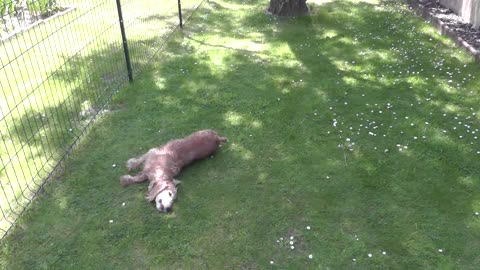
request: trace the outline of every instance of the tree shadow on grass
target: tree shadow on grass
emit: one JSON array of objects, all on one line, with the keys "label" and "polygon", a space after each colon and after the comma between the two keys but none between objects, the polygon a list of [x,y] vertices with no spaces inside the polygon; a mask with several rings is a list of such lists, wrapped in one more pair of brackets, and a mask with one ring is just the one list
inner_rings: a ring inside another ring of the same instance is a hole
[{"label": "tree shadow on grass", "polygon": [[[476,82],[462,82],[461,77],[478,71],[478,67],[473,64],[466,66],[456,58],[442,53],[443,46],[431,41],[432,36],[411,34],[424,22],[413,17],[405,18],[403,12],[393,14],[389,11],[373,11],[375,6],[364,3],[354,4],[337,1],[316,7],[318,14],[278,23],[278,34],[272,37],[272,41],[284,40],[306,71],[302,76],[306,89],[320,88],[327,98],[325,103],[333,114],[332,121],[338,123],[328,136],[336,144],[341,145],[339,152],[345,152],[345,169],[351,178],[334,186],[310,193],[312,197],[337,195],[329,209],[334,210],[326,216],[325,209],[312,215],[322,219],[328,217],[335,221],[327,225],[344,231],[336,237],[351,237],[355,234],[366,239],[356,246],[377,250],[387,247],[398,257],[419,257],[400,261],[375,262],[378,267],[427,267],[433,264],[428,258],[436,258],[438,265],[456,265],[459,260],[465,264],[475,257],[468,249],[479,246],[479,242],[471,239],[472,234],[478,235],[479,231],[471,228],[474,208],[479,196],[473,193],[479,186],[476,142],[479,123],[476,117],[478,99],[469,88]],[[317,74],[329,72],[336,84],[323,78],[316,80]],[[447,246],[451,253],[445,257],[437,251]],[[368,57],[371,52],[384,52],[383,57]],[[435,68],[435,62],[442,60],[441,68]],[[338,209],[345,209],[347,215],[339,214]],[[365,255],[352,252],[352,258]],[[456,110],[448,110],[449,106],[461,107]],[[341,267],[347,267],[352,263],[344,262]],[[460,85],[449,86],[452,80]],[[319,50],[306,49],[317,46]],[[341,196],[339,187],[345,190]]]}]

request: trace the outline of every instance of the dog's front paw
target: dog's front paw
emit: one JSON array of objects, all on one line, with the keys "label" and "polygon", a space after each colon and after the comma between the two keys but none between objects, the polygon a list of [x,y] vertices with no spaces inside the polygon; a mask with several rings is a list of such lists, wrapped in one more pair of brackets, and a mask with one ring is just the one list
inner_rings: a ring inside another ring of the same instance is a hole
[{"label": "dog's front paw", "polygon": [[130,171],[134,169],[135,168],[135,164],[134,160],[131,159],[127,161],[126,167],[128,171]]},{"label": "dog's front paw", "polygon": [[120,177],[120,183],[122,186],[126,186],[130,184],[131,180],[131,176],[129,175],[124,175]]}]

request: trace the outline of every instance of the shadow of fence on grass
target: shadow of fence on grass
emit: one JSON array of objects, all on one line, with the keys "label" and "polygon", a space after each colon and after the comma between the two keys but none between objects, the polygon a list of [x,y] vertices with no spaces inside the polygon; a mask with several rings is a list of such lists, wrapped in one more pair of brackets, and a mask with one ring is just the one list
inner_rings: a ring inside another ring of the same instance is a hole
[{"label": "shadow of fence on grass", "polygon": [[[0,238],[5,235],[48,179],[57,172],[66,156],[71,153],[74,147],[83,137],[88,128],[102,112],[110,110],[107,105],[115,93],[128,82],[127,71],[115,3],[100,0],[80,5],[73,11],[45,22],[0,44],[1,72],[7,77],[0,82],[2,89],[2,101],[0,125],[3,145],[0,158],[2,165],[0,172],[1,193],[0,207],[2,214],[0,218]],[[175,2],[168,9],[153,1],[144,1],[141,6],[133,1],[122,1],[125,26],[134,76],[139,75],[178,26],[177,7]],[[199,5],[200,0],[185,1],[184,17],[189,17]]]}]

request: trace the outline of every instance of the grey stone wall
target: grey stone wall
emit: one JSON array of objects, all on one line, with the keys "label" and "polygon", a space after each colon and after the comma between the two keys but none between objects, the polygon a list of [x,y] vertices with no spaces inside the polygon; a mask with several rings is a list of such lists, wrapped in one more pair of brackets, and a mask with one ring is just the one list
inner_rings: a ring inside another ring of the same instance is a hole
[{"label": "grey stone wall", "polygon": [[440,3],[444,6],[453,10],[457,14],[465,19],[465,21],[473,24],[475,28],[480,29],[480,0],[440,0]]}]

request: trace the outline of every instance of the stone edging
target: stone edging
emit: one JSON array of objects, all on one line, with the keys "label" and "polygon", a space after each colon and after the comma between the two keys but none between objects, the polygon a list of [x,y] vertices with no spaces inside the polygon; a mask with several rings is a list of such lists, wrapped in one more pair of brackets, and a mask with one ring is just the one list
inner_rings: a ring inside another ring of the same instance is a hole
[{"label": "stone edging", "polygon": [[463,39],[456,34],[451,28],[439,19],[434,16],[428,9],[428,8],[419,3],[415,0],[407,0],[408,5],[418,14],[428,20],[439,30],[441,34],[445,35],[452,39],[456,44],[462,47],[473,55],[476,61],[480,64],[480,51],[479,51],[469,44]]}]

